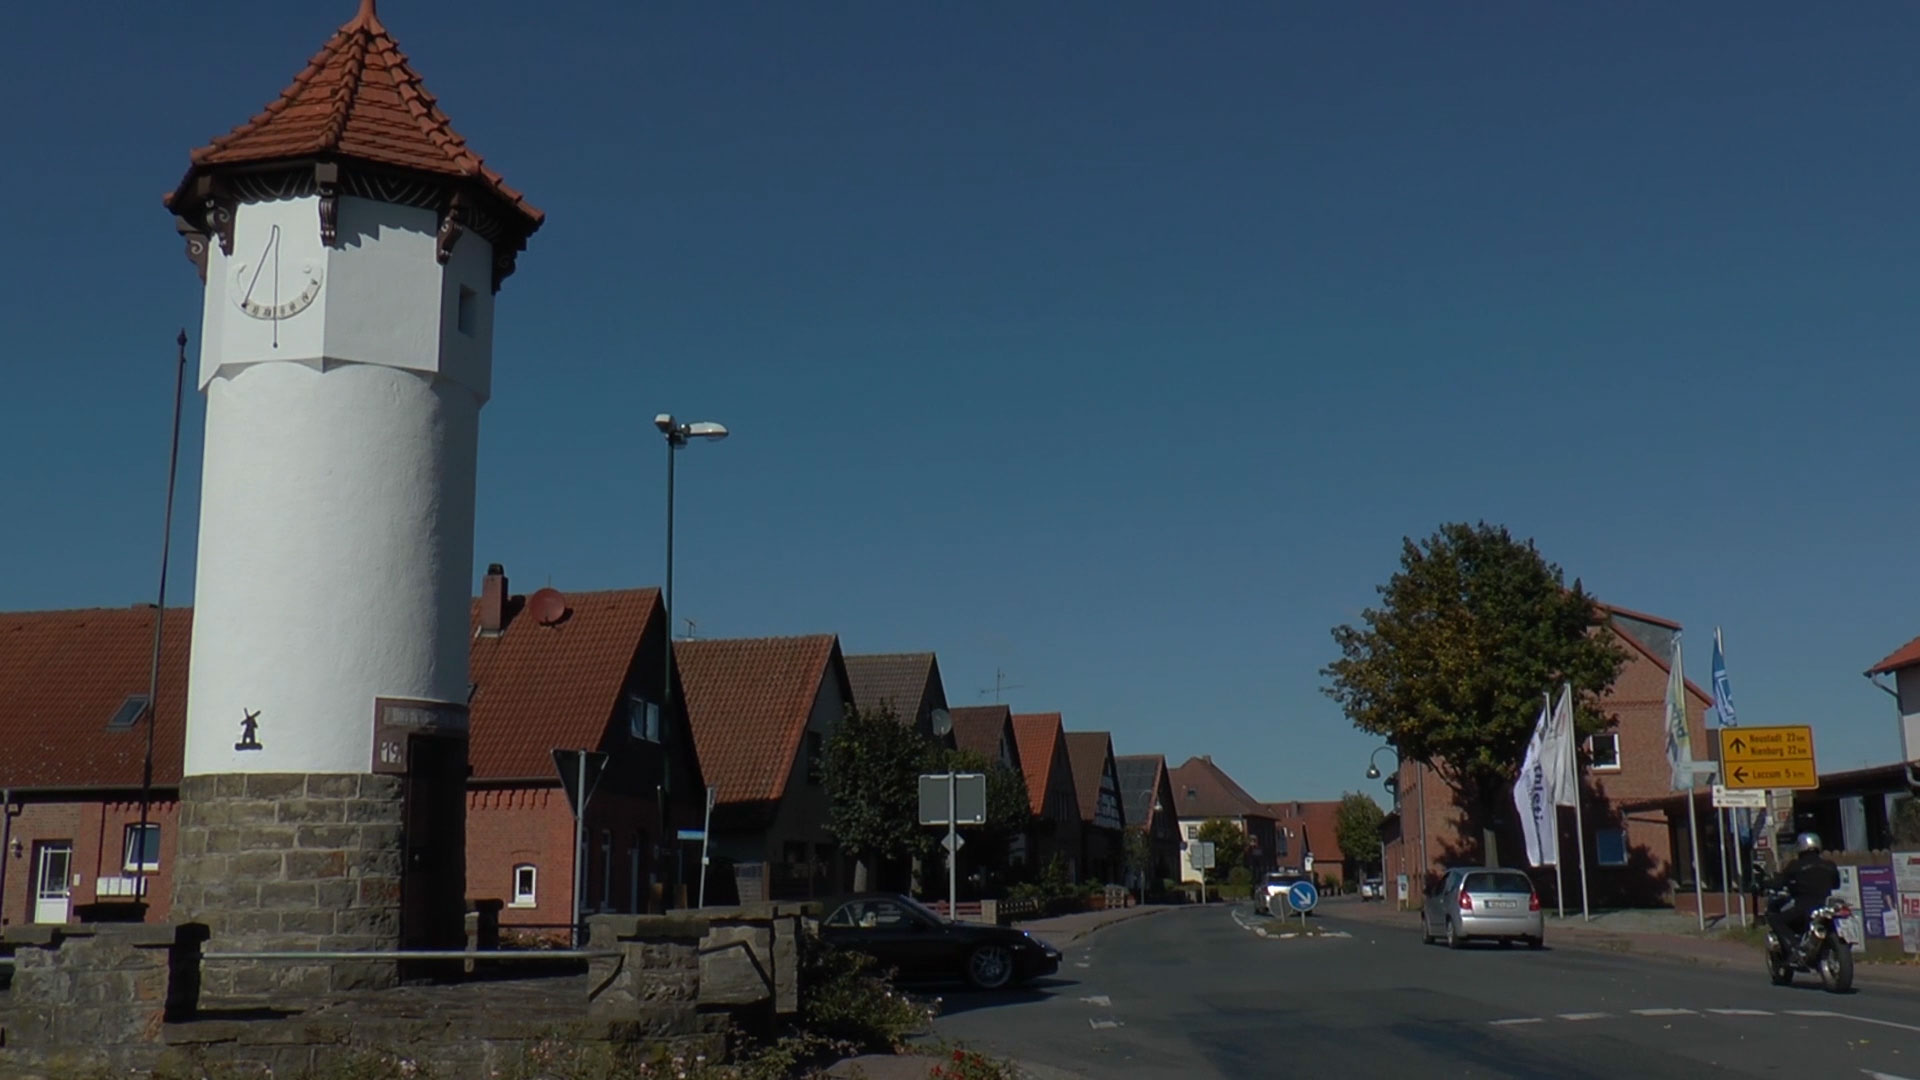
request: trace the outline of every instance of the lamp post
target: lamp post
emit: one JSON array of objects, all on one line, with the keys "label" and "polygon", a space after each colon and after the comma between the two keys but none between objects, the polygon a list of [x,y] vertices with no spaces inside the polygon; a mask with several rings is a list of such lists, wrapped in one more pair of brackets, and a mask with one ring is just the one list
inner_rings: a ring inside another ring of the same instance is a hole
[{"label": "lamp post", "polygon": [[[672,606],[675,490],[675,465],[678,451],[694,439],[721,440],[728,435],[727,427],[715,422],[680,423],[671,414],[661,413],[653,421],[666,440],[668,450],[665,573],[662,602],[665,625],[663,640],[663,676],[657,744],[660,763],[659,780],[656,787],[658,820],[663,842],[668,828],[667,802],[669,770],[666,734],[673,683],[672,637],[673,627]],[[703,894],[708,846],[703,836],[701,874]],[[677,868],[679,864],[677,838],[674,847]]]},{"label": "lamp post", "polygon": [[[1370,757],[1366,779],[1381,779],[1383,775],[1377,764],[1378,754],[1384,751],[1394,755],[1393,773],[1385,778],[1383,786],[1392,797],[1394,813],[1399,814],[1402,806],[1399,786],[1400,756],[1395,748],[1390,745],[1383,745],[1375,750]],[[1382,836],[1380,844],[1381,875],[1384,889],[1387,867],[1384,838]],[[1424,809],[1424,797],[1421,806],[1422,813],[1421,836],[1423,862],[1426,855]],[[1404,839],[1405,823],[1403,817],[1401,827]],[[1403,896],[1398,898],[1403,903],[1407,899]]]}]

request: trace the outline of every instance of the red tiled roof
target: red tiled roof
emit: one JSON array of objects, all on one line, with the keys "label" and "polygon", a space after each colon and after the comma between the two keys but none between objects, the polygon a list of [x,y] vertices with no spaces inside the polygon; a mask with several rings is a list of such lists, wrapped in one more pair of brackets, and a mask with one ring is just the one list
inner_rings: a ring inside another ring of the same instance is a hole
[{"label": "red tiled roof", "polygon": [[750,803],[779,800],[784,794],[792,765],[824,678],[840,664],[838,640],[831,634],[791,637],[684,641],[674,646],[700,766],[708,784],[718,787],[718,803]]},{"label": "red tiled roof", "polygon": [[1111,738],[1108,732],[1069,732],[1064,735],[1070,766],[1073,772],[1081,817],[1085,823],[1092,823],[1098,811],[1099,797],[1108,762],[1112,756]]},{"label": "red tiled roof", "polygon": [[566,594],[567,616],[549,627],[522,612],[510,619],[500,636],[478,636],[479,601],[473,602],[469,677],[475,688],[470,703],[470,761],[475,779],[553,778],[555,768],[550,752],[555,748],[602,748],[649,625],[659,620],[659,589],[644,588]]},{"label": "red tiled roof", "polygon": [[531,233],[545,216],[484,163],[455,130],[378,17],[373,0],[363,0],[359,12],[330,38],[292,83],[259,114],[190,155],[193,169],[315,158],[343,158],[472,181],[495,196],[522,219],[521,234]]},{"label": "red tiled roof", "polygon": [[1920,664],[1920,637],[1916,637],[1868,670],[1866,674],[1871,675],[1893,672]]},{"label": "red tiled roof", "polygon": [[[0,614],[0,787],[107,786],[137,788],[141,782],[146,741],[143,727],[109,732],[106,725],[130,695],[145,695],[149,686],[154,608],[146,606],[122,609],[94,609]],[[166,612],[154,735],[154,784],[176,786],[181,774],[191,610],[177,607]]]},{"label": "red tiled roof", "polygon": [[1012,719],[1021,766],[1029,791],[1031,812],[1037,816],[1044,813],[1046,797],[1057,742],[1062,734],[1061,714],[1057,713],[1015,714]]},{"label": "red tiled roof", "polygon": [[[949,710],[953,723],[953,735],[957,749],[982,755],[990,762],[999,762],[1001,742],[1008,732],[1012,715],[1009,707],[1002,705],[955,707]],[[1020,764],[1016,755],[1015,767]]]},{"label": "red tiled roof", "polygon": [[1272,811],[1256,800],[1213,762],[1209,755],[1189,759],[1170,773],[1179,818],[1244,817],[1272,817]]}]

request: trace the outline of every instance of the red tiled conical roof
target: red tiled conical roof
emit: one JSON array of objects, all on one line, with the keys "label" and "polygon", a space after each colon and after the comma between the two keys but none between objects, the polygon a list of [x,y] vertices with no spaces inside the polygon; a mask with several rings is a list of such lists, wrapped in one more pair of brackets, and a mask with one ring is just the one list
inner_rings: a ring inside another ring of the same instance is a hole
[{"label": "red tiled conical roof", "polygon": [[522,235],[536,229],[545,216],[484,163],[457,132],[378,17],[373,0],[362,0],[358,13],[333,35],[289,86],[259,114],[190,154],[194,173],[213,168],[309,158],[341,158],[473,181],[493,194],[523,219]]}]

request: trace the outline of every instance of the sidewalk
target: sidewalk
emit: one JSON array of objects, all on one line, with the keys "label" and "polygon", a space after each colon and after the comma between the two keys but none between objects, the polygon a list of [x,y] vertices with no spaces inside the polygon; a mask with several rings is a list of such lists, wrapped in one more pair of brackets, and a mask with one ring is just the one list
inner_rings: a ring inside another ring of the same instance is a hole
[{"label": "sidewalk", "polygon": [[[1548,943],[1553,946],[1636,955],[1709,967],[1760,970],[1759,946],[1754,942],[1725,938],[1711,932],[1703,937],[1695,928],[1694,916],[1662,909],[1613,911],[1596,914],[1590,923],[1573,914],[1563,921],[1550,914],[1546,921]],[[1418,912],[1402,911],[1388,905],[1338,901],[1321,908],[1329,915],[1377,924],[1404,927],[1409,933],[1419,930]],[[1861,961],[1856,968],[1856,982],[1863,985],[1879,984],[1920,988],[1920,965]]]},{"label": "sidewalk", "polygon": [[1105,927],[1133,919],[1162,913],[1193,905],[1171,905],[1149,904],[1122,908],[1083,912],[1013,923],[1014,928],[1025,930],[1056,948],[1064,949]]}]

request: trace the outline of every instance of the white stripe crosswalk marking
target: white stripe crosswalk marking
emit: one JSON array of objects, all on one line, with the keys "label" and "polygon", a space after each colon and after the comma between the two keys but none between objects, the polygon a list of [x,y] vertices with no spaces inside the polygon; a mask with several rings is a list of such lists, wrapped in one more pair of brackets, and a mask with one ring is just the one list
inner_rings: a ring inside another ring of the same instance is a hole
[{"label": "white stripe crosswalk marking", "polygon": [[1630,1010],[1636,1015],[1647,1017],[1677,1016],[1688,1015],[1697,1015],[1696,1010],[1683,1008],[1650,1008]]},{"label": "white stripe crosswalk marking", "polygon": [[1559,1014],[1557,1018],[1567,1021],[1584,1021],[1608,1018],[1611,1014],[1604,1012],[1577,1012]]},{"label": "white stripe crosswalk marking", "polygon": [[1707,1012],[1718,1015],[1731,1016],[1770,1016],[1774,1014],[1768,1010],[1733,1008],[1709,1008]]},{"label": "white stripe crosswalk marking", "polygon": [[1112,1004],[1109,995],[1094,995],[1092,996],[1082,997],[1080,1001],[1099,1007],[1110,1008]]},{"label": "white stripe crosswalk marking", "polygon": [[1887,1073],[1865,1069],[1861,1069],[1862,1073],[1871,1080],[1908,1080],[1908,1078],[1902,1077]]},{"label": "white stripe crosswalk marking", "polygon": [[1524,1018],[1514,1018],[1489,1021],[1490,1026],[1504,1026],[1534,1024],[1545,1022],[1539,1017],[1528,1017]]},{"label": "white stripe crosswalk marking", "polygon": [[1124,1025],[1121,1021],[1113,1019],[1089,1019],[1091,1029],[1097,1030],[1118,1028]]}]

